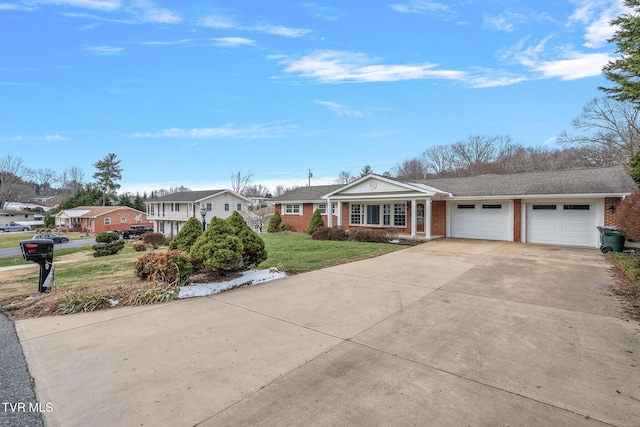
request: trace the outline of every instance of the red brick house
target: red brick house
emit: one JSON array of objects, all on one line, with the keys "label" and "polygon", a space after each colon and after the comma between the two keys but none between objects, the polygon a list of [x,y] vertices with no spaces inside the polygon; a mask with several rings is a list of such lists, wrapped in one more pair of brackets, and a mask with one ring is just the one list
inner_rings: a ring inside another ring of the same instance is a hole
[{"label": "red brick house", "polygon": [[[393,228],[401,234],[415,238],[428,239],[440,236],[462,238],[529,242],[534,243],[595,247],[600,245],[598,226],[615,225],[615,209],[622,199],[638,189],[624,165],[614,167],[453,178],[401,181],[373,174],[368,175],[348,184],[297,188],[271,200],[282,219],[296,231],[306,230],[314,210],[320,209],[326,226],[338,226],[344,229],[366,228],[377,229]],[[332,215],[326,215],[330,205]]]},{"label": "red brick house", "polygon": [[124,206],[81,206],[74,208],[61,211],[55,217],[55,223],[57,227],[65,228],[84,232],[97,233],[127,229],[134,225],[146,225],[153,226],[152,222],[148,221],[146,213]]}]

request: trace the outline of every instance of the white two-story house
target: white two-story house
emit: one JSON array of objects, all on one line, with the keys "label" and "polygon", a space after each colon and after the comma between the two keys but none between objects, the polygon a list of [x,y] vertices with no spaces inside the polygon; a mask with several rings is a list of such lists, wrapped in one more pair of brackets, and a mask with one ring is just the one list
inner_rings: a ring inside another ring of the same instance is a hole
[{"label": "white two-story house", "polygon": [[186,191],[174,193],[145,202],[148,220],[153,222],[155,231],[170,236],[175,236],[182,228],[189,218],[195,217],[202,221],[201,208],[205,207],[206,213],[204,220],[208,226],[213,217],[225,219],[230,216],[236,211],[243,213],[248,211],[250,200],[245,197],[227,189],[220,190]]}]

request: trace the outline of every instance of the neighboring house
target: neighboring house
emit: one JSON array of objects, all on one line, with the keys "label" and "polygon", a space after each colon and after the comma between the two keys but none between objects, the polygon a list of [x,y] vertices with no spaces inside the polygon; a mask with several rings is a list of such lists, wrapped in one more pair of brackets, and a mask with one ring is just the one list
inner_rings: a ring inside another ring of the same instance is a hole
[{"label": "neighboring house", "polygon": [[14,222],[19,224],[25,226],[32,228],[40,227],[44,225],[44,221],[41,219],[42,215],[37,214],[33,212],[27,211],[16,210],[6,209],[0,209],[0,226],[8,225],[9,223]]},{"label": "neighboring house", "polygon": [[[486,175],[471,177],[431,179],[406,182],[371,174],[349,184],[297,188],[271,200],[282,217],[282,223],[290,225],[294,231],[305,231],[314,210],[320,208],[325,225],[353,229],[361,227],[376,229],[393,228],[401,234],[415,238],[428,239],[441,236],[463,238],[527,242],[534,243],[595,247],[600,245],[598,226],[615,226],[615,210],[623,198],[639,189],[624,166],[613,167],[500,175]],[[327,206],[331,206],[332,215],[327,216]]]},{"label": "neighboring house", "polygon": [[60,197],[58,196],[45,196],[47,197],[37,196],[39,197],[34,197],[29,199],[28,202],[35,204],[39,206],[51,208],[56,206],[60,201]]},{"label": "neighboring house", "polygon": [[174,193],[145,202],[147,209],[148,220],[153,222],[154,230],[169,236],[174,236],[180,231],[189,218],[194,217],[203,220],[200,212],[201,206],[206,209],[205,221],[208,225],[213,217],[225,219],[236,211],[247,212],[250,200],[228,189],[219,190],[185,191]]},{"label": "neighboring house", "polygon": [[61,211],[55,215],[55,224],[58,227],[92,233],[99,233],[107,231],[114,231],[128,229],[133,225],[153,225],[148,219],[146,213],[137,210],[126,206],[79,206],[74,208]]}]

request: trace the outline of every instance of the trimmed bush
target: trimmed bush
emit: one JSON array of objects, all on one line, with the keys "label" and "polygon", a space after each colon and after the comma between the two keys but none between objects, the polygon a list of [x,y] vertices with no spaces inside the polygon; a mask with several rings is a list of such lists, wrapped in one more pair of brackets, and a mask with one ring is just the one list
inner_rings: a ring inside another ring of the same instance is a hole
[{"label": "trimmed bush", "polygon": [[243,269],[243,253],[244,247],[240,238],[236,236],[234,228],[224,220],[214,217],[210,223],[207,229],[195,242],[191,247],[190,254],[195,260],[202,262],[205,266],[224,271],[231,271]]},{"label": "trimmed bush", "polygon": [[191,217],[177,234],[171,241],[169,244],[169,250],[180,250],[189,252],[192,246],[198,238],[203,234],[202,229],[202,224],[196,217]]},{"label": "trimmed bush", "polygon": [[388,233],[384,230],[359,229],[350,230],[348,235],[350,240],[360,242],[387,243],[390,239]]},{"label": "trimmed bush", "polygon": [[95,239],[97,243],[110,243],[119,240],[120,238],[119,234],[117,232],[109,231],[107,232],[103,232],[98,234]]},{"label": "trimmed bush", "polygon": [[267,258],[267,253],[265,249],[265,244],[261,237],[250,228],[242,216],[236,211],[226,220],[235,230],[235,235],[241,239],[243,246],[242,258],[243,268],[246,269],[254,267]]},{"label": "trimmed bush", "polygon": [[146,244],[151,246],[155,249],[156,249],[165,243],[165,236],[161,233],[151,232],[147,232],[142,235],[142,241]]},{"label": "trimmed bush", "polygon": [[269,233],[273,233],[281,231],[280,226],[282,222],[282,218],[279,212],[275,211],[274,215],[270,218],[267,229],[268,234]]},{"label": "trimmed bush", "polygon": [[118,240],[107,243],[97,243],[92,246],[94,252],[93,256],[96,257],[114,255],[121,251],[124,248],[125,244],[124,240]]},{"label": "trimmed bush", "polygon": [[318,208],[314,212],[312,217],[307,228],[307,233],[311,235],[321,227],[325,225],[320,212]]},{"label": "trimmed bush", "polygon": [[336,227],[332,228],[323,226],[323,227],[318,228],[318,230],[312,234],[312,239],[317,240],[322,240],[343,241],[347,240],[347,232],[340,227]]},{"label": "trimmed bush", "polygon": [[133,242],[132,246],[136,252],[145,251],[147,250],[147,244],[141,241],[135,241],[137,242]]},{"label": "trimmed bush", "polygon": [[134,266],[134,272],[136,276],[144,280],[165,282],[171,284],[184,284],[192,273],[193,267],[189,254],[183,251],[175,250],[171,250],[164,252],[154,252],[143,255],[136,262]]}]

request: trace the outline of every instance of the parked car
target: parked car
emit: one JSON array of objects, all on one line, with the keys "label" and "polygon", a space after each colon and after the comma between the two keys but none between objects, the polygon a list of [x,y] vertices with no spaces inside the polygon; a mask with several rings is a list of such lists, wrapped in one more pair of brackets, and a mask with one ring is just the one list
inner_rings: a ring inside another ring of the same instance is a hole
[{"label": "parked car", "polygon": [[2,226],[0,226],[0,233],[6,232],[19,231],[28,231],[29,227],[28,226],[24,226],[14,222],[10,222],[12,223]]},{"label": "parked car", "polygon": [[130,226],[130,229],[124,230],[119,230],[117,231],[123,239],[130,239],[148,232],[153,232],[153,227],[149,226],[138,225]]},{"label": "parked car", "polygon": [[68,237],[64,235],[59,235],[51,233],[40,233],[33,236],[33,239],[49,239],[53,241],[55,243],[64,243],[69,241]]}]

